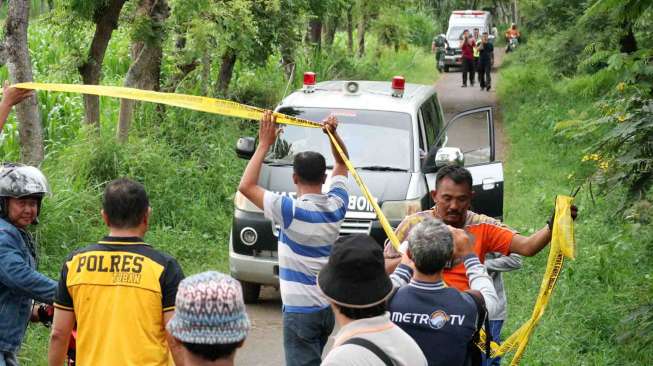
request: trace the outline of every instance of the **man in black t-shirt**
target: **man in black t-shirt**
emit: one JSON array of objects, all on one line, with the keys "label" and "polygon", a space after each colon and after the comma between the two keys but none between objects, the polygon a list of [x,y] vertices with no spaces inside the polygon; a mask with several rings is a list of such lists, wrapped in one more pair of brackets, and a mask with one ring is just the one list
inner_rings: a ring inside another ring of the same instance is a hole
[{"label": "man in black t-shirt", "polygon": [[481,42],[479,46],[479,60],[478,77],[480,84],[480,88],[489,91],[491,87],[491,70],[493,62],[494,57],[493,52],[493,44],[489,42],[488,37],[488,33],[484,32],[482,35]]}]

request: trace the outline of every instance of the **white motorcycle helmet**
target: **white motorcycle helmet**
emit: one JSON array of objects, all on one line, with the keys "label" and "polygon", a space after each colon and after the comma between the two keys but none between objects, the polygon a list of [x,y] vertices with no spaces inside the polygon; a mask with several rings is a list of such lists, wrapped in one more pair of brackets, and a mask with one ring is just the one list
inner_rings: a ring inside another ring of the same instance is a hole
[{"label": "white motorcycle helmet", "polygon": [[38,205],[37,218],[40,211],[41,201],[44,196],[50,192],[47,180],[41,171],[36,167],[12,163],[2,163],[0,166],[0,217],[7,218],[7,198],[25,198],[29,197],[37,199]]}]

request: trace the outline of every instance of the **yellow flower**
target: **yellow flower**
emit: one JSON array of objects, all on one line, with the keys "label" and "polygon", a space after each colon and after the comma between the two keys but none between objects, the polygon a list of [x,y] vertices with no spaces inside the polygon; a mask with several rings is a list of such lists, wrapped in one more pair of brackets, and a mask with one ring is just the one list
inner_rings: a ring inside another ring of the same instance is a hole
[{"label": "yellow flower", "polygon": [[599,164],[599,168],[604,171],[607,171],[610,165],[608,161],[606,160],[601,160]]},{"label": "yellow flower", "polygon": [[626,120],[626,116],[622,115],[619,115],[617,118],[617,120],[621,123],[622,123]]},{"label": "yellow flower", "polygon": [[583,156],[582,161],[582,162],[589,161],[598,161],[600,160],[600,156],[598,154],[594,153],[592,154],[587,154]]},{"label": "yellow flower", "polygon": [[625,88],[625,84],[624,82],[620,82],[616,87],[619,92],[623,92]]}]

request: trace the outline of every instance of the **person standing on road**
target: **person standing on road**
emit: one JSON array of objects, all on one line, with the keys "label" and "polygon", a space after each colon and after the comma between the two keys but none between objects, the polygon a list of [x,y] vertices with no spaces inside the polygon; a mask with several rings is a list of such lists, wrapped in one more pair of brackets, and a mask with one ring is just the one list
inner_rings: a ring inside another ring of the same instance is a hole
[{"label": "person standing on road", "polygon": [[181,281],[177,294],[175,314],[165,327],[175,340],[182,344],[181,350],[185,366],[233,366],[236,350],[242,346],[251,326],[245,308],[240,282],[225,274],[213,271],[208,271],[191,276]]},{"label": "person standing on road", "polygon": [[[266,111],[259,125],[259,145],[247,166],[240,182],[239,191],[255,205],[263,210],[266,217],[279,225],[278,248],[280,291],[283,305],[283,336],[286,365],[320,365],[323,350],[334,326],[334,315],[327,300],[319,291],[316,282],[317,273],[326,264],[346,213],[349,196],[347,188],[347,167],[332,143],[331,147],[334,163],[328,194],[321,193],[326,177],[326,159],[318,152],[306,151],[295,154],[293,165],[293,178],[297,191],[297,199],[267,191],[258,185],[259,175],[263,161],[269,149],[275,143],[277,128],[271,111]],[[346,154],[346,149],[336,131],[338,120],[331,115],[324,123],[323,131],[332,133]]]},{"label": "person standing on road", "polygon": [[432,52],[435,56],[436,67],[441,73],[444,69],[444,59],[446,51],[449,47],[449,45],[445,35],[444,34],[440,34],[433,38],[432,45]]},{"label": "person standing on road", "polygon": [[367,234],[352,234],[338,239],[334,245],[329,261],[319,274],[318,279],[319,288],[329,301],[341,328],[335,337],[334,345],[322,364],[324,366],[362,365],[377,366],[391,365],[400,366],[424,366],[428,363],[418,344],[404,331],[390,321],[386,303],[393,293],[393,282],[384,271],[384,263],[382,250],[376,241]]},{"label": "person standing on road", "polygon": [[491,69],[493,64],[494,56],[493,50],[494,52],[493,44],[489,42],[488,32],[484,32],[482,36],[481,42],[478,48],[479,52],[479,59],[478,78],[481,90],[485,89],[485,90],[489,91],[491,87]]},{"label": "person standing on road", "polygon": [[[550,242],[552,230],[552,220],[548,220],[545,226],[530,236],[522,236],[498,220],[487,216],[475,213],[469,210],[473,195],[472,186],[473,182],[471,174],[466,168],[455,165],[449,165],[439,169],[436,176],[436,189],[430,193],[436,205],[431,209],[408,216],[400,223],[395,232],[400,242],[405,241],[412,229],[422,221],[428,218],[437,218],[456,228],[465,229],[474,239],[474,251],[481,262],[485,262],[486,254],[490,252],[495,252],[505,255],[515,253],[525,256],[534,256]],[[464,265],[461,260],[454,260],[445,267],[444,274],[444,280],[449,285],[463,291],[469,289],[468,279]],[[401,261],[401,254],[387,241],[385,245],[386,271],[391,274]],[[572,219],[577,217],[577,208],[572,205]]]},{"label": "person standing on road", "polygon": [[[474,245],[463,230],[447,226],[440,220],[430,218],[423,221],[414,228],[408,238],[408,247],[400,265],[395,272],[412,274],[412,279],[408,285],[400,288],[389,302],[390,318],[416,341],[426,356],[430,366],[458,366],[480,364],[482,359],[474,341],[488,314],[496,312],[497,304],[497,296],[490,277],[474,252]],[[444,267],[453,258],[458,258],[464,263],[472,290],[464,292],[445,285],[442,278]]]},{"label": "person standing on road", "polygon": [[[498,305],[495,313],[489,315],[489,332],[495,342],[500,344],[501,336],[501,330],[504,322],[507,316],[507,299],[502,278],[502,272],[506,272],[520,269],[522,266],[522,258],[520,255],[513,253],[508,256],[491,252],[486,254],[485,265],[489,274],[493,280],[493,284],[497,294],[498,300]],[[497,357],[484,362],[486,366],[500,366],[501,357]]]},{"label": "person standing on road", "polygon": [[480,45],[481,41],[481,35],[479,31],[479,28],[474,28],[473,31],[472,36],[474,40],[473,57],[474,55],[474,69],[477,70],[479,69],[479,51],[478,46]]},{"label": "person standing on road", "polygon": [[463,67],[462,76],[462,87],[467,87],[468,76],[472,87],[474,86],[474,76],[475,72],[474,63],[474,54],[475,42],[472,37],[464,36],[462,42],[461,50],[462,52],[462,69]]},{"label": "person standing on road", "polygon": [[67,259],[63,266],[54,304],[55,310],[48,356],[50,366],[63,366],[73,326],[77,325],[76,352],[76,362],[80,365],[122,365],[167,366],[173,359],[177,366],[183,366],[179,348],[166,332],[165,327],[174,314],[177,288],[184,276],[181,268],[174,258],[156,250],[142,240],[148,230],[151,214],[147,193],[142,185],[129,179],[116,179],[106,186],[103,196],[101,216],[109,230],[109,235],[96,243],[75,251]]},{"label": "person standing on road", "polygon": [[[5,163],[0,168],[0,366],[14,366],[19,365],[16,356],[23,340],[28,322],[38,320],[38,306],[34,306],[34,300],[51,304],[54,298],[57,282],[37,271],[38,261],[36,241],[27,230],[28,225],[37,223],[43,197],[49,192],[47,180],[40,170],[35,167]],[[8,93],[2,99],[11,98]]]}]

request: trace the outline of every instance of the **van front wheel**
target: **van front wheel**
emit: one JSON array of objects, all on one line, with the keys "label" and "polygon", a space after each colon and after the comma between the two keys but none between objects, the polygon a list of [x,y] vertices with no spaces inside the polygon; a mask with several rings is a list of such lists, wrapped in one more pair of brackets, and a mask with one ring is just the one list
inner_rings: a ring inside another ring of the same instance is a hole
[{"label": "van front wheel", "polygon": [[253,283],[244,281],[240,281],[242,288],[243,292],[243,296],[245,303],[256,303],[259,298],[261,288],[261,284]]}]

